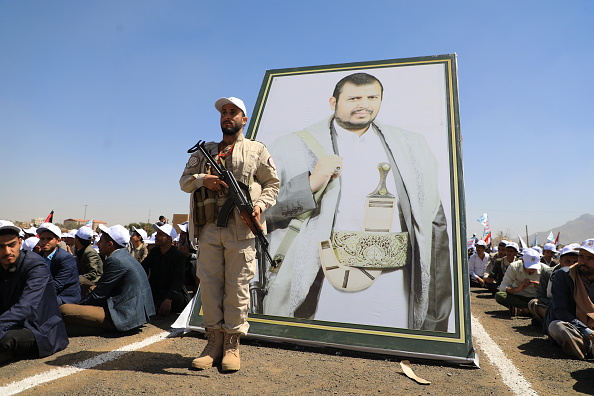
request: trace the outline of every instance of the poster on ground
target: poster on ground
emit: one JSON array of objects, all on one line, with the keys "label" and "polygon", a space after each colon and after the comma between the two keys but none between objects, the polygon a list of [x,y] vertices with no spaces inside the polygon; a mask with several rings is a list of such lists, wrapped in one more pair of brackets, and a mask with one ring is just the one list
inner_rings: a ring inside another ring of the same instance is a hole
[{"label": "poster on ground", "polygon": [[[458,106],[456,54],[414,58],[271,70],[266,72],[246,136],[265,143],[275,162],[281,184],[277,204],[265,212],[271,253],[278,266],[274,268],[261,260],[251,287],[250,335],[268,339],[466,363],[476,362],[470,331],[470,311],[466,271],[466,248],[460,129]],[[198,300],[189,321],[191,329],[201,327],[200,304]]]}]

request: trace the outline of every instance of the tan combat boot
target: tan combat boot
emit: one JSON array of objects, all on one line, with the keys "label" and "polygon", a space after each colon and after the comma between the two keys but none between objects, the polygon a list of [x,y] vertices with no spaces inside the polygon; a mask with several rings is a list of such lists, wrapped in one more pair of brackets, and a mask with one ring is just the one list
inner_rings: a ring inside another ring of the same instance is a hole
[{"label": "tan combat boot", "polygon": [[206,329],[207,344],[199,357],[192,361],[192,367],[199,370],[211,368],[212,366],[220,361],[223,355],[223,344],[224,338],[223,331],[219,329],[210,329]]},{"label": "tan combat boot", "polygon": [[235,333],[231,334],[225,333],[224,336],[224,344],[222,364],[221,365],[222,371],[236,371],[240,369],[239,343],[240,333]]}]

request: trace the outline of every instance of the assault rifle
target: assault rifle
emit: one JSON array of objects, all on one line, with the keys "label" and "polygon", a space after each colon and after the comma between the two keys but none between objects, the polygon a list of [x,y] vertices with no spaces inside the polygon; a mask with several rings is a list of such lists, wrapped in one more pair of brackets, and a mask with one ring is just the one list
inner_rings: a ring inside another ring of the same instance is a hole
[{"label": "assault rifle", "polygon": [[268,248],[269,244],[265,236],[261,225],[252,215],[254,208],[249,193],[249,187],[243,183],[236,180],[233,174],[215,161],[205,148],[205,141],[199,141],[196,145],[189,149],[187,153],[193,153],[199,150],[205,158],[208,164],[229,187],[229,197],[220,209],[217,221],[217,227],[226,227],[228,222],[229,217],[234,207],[238,208],[240,215],[255,236],[260,246],[261,251],[273,268],[277,266],[270,255]]}]

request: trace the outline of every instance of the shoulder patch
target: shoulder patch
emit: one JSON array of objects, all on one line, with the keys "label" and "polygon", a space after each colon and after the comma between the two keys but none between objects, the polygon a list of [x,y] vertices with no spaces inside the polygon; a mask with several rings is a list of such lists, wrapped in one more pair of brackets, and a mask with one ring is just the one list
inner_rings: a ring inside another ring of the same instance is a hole
[{"label": "shoulder patch", "polygon": [[275,170],[277,170],[277,168],[273,160],[272,156],[271,155],[268,159],[268,162],[271,167]]},{"label": "shoulder patch", "polygon": [[195,167],[198,163],[198,159],[194,156],[191,156],[187,163],[186,167],[189,168]]}]

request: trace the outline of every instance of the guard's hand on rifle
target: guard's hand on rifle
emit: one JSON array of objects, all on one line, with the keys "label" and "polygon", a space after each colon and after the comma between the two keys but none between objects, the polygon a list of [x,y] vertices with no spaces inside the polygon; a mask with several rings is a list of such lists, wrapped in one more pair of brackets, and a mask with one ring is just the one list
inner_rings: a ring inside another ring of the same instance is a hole
[{"label": "guard's hand on rifle", "polygon": [[257,227],[255,228],[261,229],[260,216],[261,218],[261,209],[258,205],[254,205],[254,210],[251,214],[251,216],[255,222],[257,224],[250,224],[251,219],[250,219],[247,211],[243,212],[240,212],[241,217],[247,226],[254,232],[256,231],[251,227]]},{"label": "guard's hand on rifle", "polygon": [[260,219],[261,213],[261,209],[259,206],[255,205],[254,206],[254,211],[252,214],[252,215],[259,224],[261,224]]},{"label": "guard's hand on rifle", "polygon": [[205,175],[203,180],[203,184],[207,189],[215,191],[219,191],[223,188],[229,188],[229,186],[222,180],[217,176],[215,175]]},{"label": "guard's hand on rifle", "polygon": [[314,170],[311,174],[309,180],[312,194],[326,186],[330,179],[339,177],[341,173],[343,159],[335,154],[333,154],[322,158],[318,161]]}]

